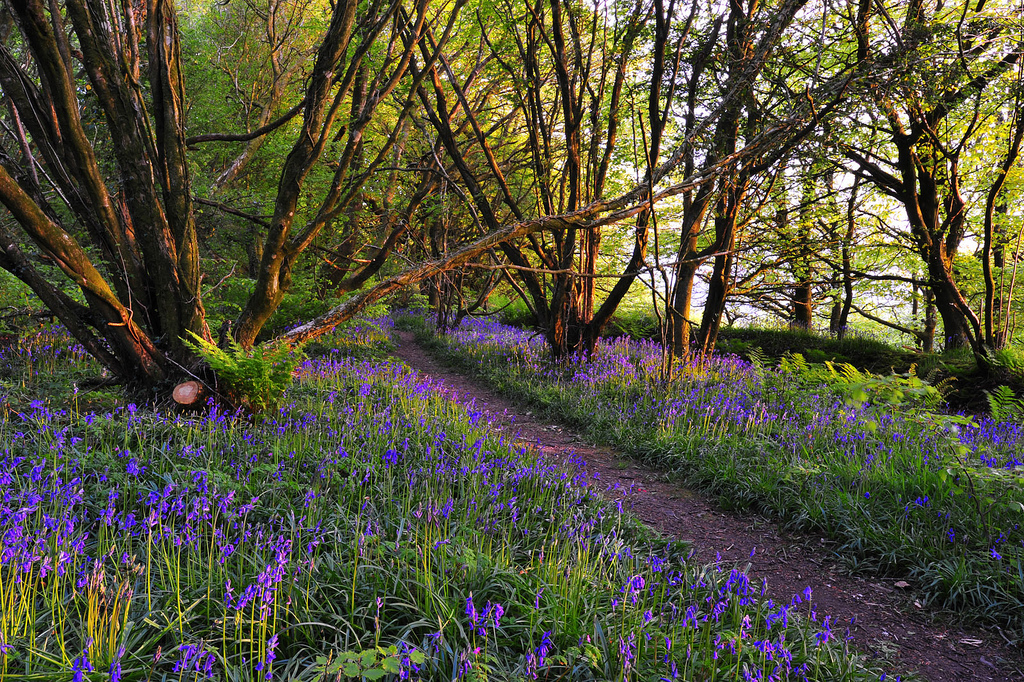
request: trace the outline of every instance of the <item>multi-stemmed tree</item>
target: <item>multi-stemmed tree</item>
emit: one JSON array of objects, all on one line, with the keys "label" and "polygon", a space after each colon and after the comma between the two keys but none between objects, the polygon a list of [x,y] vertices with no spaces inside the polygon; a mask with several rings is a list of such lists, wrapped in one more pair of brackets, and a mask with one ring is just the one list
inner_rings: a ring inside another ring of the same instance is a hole
[{"label": "multi-stemmed tree", "polygon": [[[926,271],[926,280],[943,326],[946,348],[970,346],[981,365],[997,340],[992,321],[995,302],[991,265],[995,212],[1008,170],[1014,166],[1020,146],[1020,120],[1016,113],[995,174],[974,173],[975,178],[965,177],[964,168],[977,164],[977,155],[989,153],[980,141],[1002,107],[1001,98],[992,96],[993,90],[1018,91],[1022,82],[1017,72],[1022,58],[1019,19],[998,3],[968,2],[930,5],[917,0],[896,6],[862,2],[855,23],[860,61],[867,66],[849,122],[863,132],[859,138],[849,138],[842,147],[853,171],[901,205],[914,245]],[[955,272],[955,259],[971,227],[969,191],[978,191],[987,197],[983,231],[986,298],[981,317],[966,298]],[[987,186],[964,187],[978,177]]]},{"label": "multi-stemmed tree", "polygon": [[[196,360],[185,342],[189,334],[211,339],[201,295],[202,272],[187,144],[205,141],[187,138],[187,101],[176,11],[169,2],[115,4],[75,0],[64,3],[14,0],[3,4],[0,76],[17,151],[4,151],[0,163],[0,200],[23,232],[19,237],[4,220],[0,264],[28,285],[88,350],[120,378],[149,385],[189,372]],[[237,321],[236,335],[241,344],[252,345],[289,286],[291,271],[323,227],[345,208],[396,140],[397,124],[359,173],[350,174],[367,125],[381,101],[407,89],[406,71],[428,23],[450,29],[421,2],[407,10],[401,3],[335,2],[306,77],[300,124],[279,176],[255,289]],[[368,83],[339,136],[344,140],[327,192],[315,198],[303,193],[305,178],[334,137],[358,77]],[[66,279],[56,280],[40,260],[56,265]],[[369,60],[370,49],[380,40],[389,47]],[[366,264],[368,273],[381,266],[379,261]]]}]

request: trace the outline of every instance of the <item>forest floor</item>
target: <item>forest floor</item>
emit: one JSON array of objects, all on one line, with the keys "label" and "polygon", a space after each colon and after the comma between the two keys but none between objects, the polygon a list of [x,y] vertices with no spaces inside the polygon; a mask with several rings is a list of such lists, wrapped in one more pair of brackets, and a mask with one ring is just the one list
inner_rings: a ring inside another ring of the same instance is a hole
[{"label": "forest floor", "polygon": [[587,464],[588,478],[608,499],[619,499],[642,521],[666,535],[691,543],[697,561],[705,563],[716,561],[747,566],[753,583],[767,580],[768,595],[777,602],[787,602],[810,586],[819,621],[831,614],[834,633],[844,637],[848,627],[851,642],[858,650],[902,670],[913,670],[930,682],[963,682],[967,680],[1021,682],[1024,678],[1024,662],[1020,651],[1012,647],[997,633],[945,622],[915,601],[912,587],[901,581],[851,575],[830,550],[830,542],[821,536],[782,531],[776,523],[752,513],[724,511],[717,500],[673,482],[671,473],[642,466],[612,449],[594,445],[570,429],[534,414],[527,406],[510,401],[477,380],[445,365],[417,344],[412,332],[402,331],[394,354],[419,372],[439,381],[463,403],[473,402],[494,427],[538,448],[546,458],[561,459],[571,451]]}]

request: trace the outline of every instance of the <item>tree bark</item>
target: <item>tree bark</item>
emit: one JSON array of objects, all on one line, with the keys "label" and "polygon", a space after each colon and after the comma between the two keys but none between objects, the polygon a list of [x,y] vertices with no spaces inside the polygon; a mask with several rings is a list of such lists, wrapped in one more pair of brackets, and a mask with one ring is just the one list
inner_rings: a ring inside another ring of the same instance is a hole
[{"label": "tree bark", "polygon": [[[156,383],[165,377],[165,359],[136,321],[133,312],[121,303],[75,239],[50,220],[0,164],[0,200],[32,238],[69,278],[79,286],[90,308],[98,318],[101,331],[121,362],[111,363],[111,370],[142,372],[147,383]],[[38,286],[34,288],[41,296],[47,293],[44,288]],[[16,257],[11,249],[6,249],[9,258]],[[62,307],[66,317],[68,308]],[[109,356],[100,355],[101,360]]]},{"label": "tree bark", "polygon": [[847,203],[846,218],[846,230],[842,243],[841,251],[842,263],[843,300],[842,307],[837,321],[835,333],[838,340],[842,340],[848,331],[849,321],[849,316],[853,303],[853,288],[854,280],[852,268],[852,250],[856,234],[856,221],[857,201],[861,180],[856,177]]},{"label": "tree bark", "polygon": [[716,252],[712,273],[708,283],[708,295],[697,337],[700,356],[706,358],[713,352],[719,332],[728,294],[734,256],[736,223],[744,192],[741,188],[747,182],[743,179],[739,180],[720,197],[715,219],[716,238],[713,246]]}]

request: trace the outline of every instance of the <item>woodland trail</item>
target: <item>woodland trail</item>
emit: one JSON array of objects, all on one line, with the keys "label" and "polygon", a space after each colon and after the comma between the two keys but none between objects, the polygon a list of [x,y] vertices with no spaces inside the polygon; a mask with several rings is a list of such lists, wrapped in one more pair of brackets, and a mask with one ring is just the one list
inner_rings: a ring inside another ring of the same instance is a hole
[{"label": "woodland trail", "polygon": [[819,621],[831,614],[834,634],[843,637],[848,629],[851,643],[870,657],[886,661],[895,669],[915,671],[928,682],[1024,682],[1024,664],[1020,651],[1009,646],[998,632],[962,627],[934,620],[916,603],[912,592],[895,586],[900,581],[853,576],[843,568],[830,549],[830,542],[819,535],[784,532],[773,522],[753,513],[724,511],[716,500],[672,481],[669,473],[644,467],[606,447],[595,446],[570,429],[533,414],[528,407],[510,401],[480,382],[441,363],[416,343],[413,333],[402,331],[394,354],[419,372],[438,380],[464,403],[472,402],[496,430],[502,430],[538,448],[545,457],[560,459],[572,451],[585,461],[591,485],[598,486],[606,498],[620,500],[642,521],[666,535],[691,542],[696,560],[705,563],[716,561],[747,566],[753,582],[767,581],[768,595],[777,602],[789,602],[793,594],[801,594],[809,585]]}]

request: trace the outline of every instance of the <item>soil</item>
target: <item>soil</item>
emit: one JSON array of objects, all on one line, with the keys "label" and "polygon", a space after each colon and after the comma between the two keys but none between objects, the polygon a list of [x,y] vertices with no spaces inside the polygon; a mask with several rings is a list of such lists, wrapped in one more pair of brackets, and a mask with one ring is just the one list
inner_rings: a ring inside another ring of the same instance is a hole
[{"label": "soil", "polygon": [[839,634],[848,626],[851,644],[870,658],[882,661],[887,669],[915,672],[928,682],[962,682],[969,680],[1000,682],[1024,682],[1024,661],[1019,650],[1009,645],[998,632],[963,626],[946,621],[920,606],[911,587],[902,581],[850,575],[830,550],[830,541],[817,535],[785,532],[775,523],[755,514],[722,510],[717,500],[672,481],[669,473],[640,465],[612,449],[590,443],[569,428],[531,413],[528,406],[513,403],[479,381],[442,364],[416,343],[412,332],[401,332],[395,355],[421,373],[438,380],[462,402],[473,402],[496,429],[510,431],[521,440],[536,446],[546,457],[561,459],[570,451],[587,463],[588,479],[609,499],[623,499],[641,521],[667,535],[691,543],[697,561],[747,565],[753,582],[767,581],[768,593],[776,602],[786,602],[810,586],[819,621],[830,614]]}]

